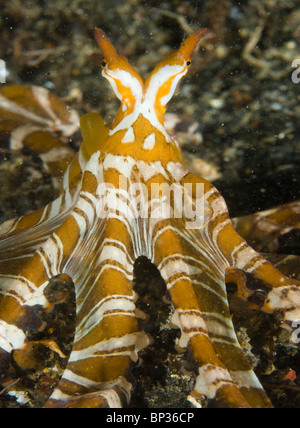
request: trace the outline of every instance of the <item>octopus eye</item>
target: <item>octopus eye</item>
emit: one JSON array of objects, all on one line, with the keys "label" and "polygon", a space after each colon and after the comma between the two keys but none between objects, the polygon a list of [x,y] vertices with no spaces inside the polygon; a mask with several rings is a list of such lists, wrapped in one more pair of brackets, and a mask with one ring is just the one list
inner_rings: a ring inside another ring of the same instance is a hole
[{"label": "octopus eye", "polygon": [[105,67],[107,63],[104,59],[101,63],[102,68],[106,68]]},{"label": "octopus eye", "polygon": [[187,66],[190,66],[191,65],[191,61],[189,59],[186,63]]}]

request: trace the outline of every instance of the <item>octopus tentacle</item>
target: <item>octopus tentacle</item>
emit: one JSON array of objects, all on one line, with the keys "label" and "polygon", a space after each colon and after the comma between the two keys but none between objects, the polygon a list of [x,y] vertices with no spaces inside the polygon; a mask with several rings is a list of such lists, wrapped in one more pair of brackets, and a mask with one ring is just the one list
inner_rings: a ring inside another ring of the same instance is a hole
[{"label": "octopus tentacle", "polygon": [[257,290],[265,292],[265,298],[262,307],[263,310],[269,313],[280,310],[283,314],[283,318],[287,325],[299,319],[300,314],[299,310],[300,296],[300,291],[295,282],[284,275],[263,257],[254,250],[236,233],[231,225],[228,225],[220,242],[225,239],[230,229],[230,242],[233,258],[231,262],[231,268],[227,270],[227,282],[236,282],[238,287],[237,296],[244,298],[253,298]]},{"label": "octopus tentacle", "polygon": [[[43,241],[41,245],[39,233],[33,233],[33,238],[28,240],[25,246],[22,240],[28,231],[24,230],[1,241],[2,247],[2,258],[0,262],[1,271],[0,278],[0,316],[1,320],[0,343],[0,348],[4,351],[24,350],[29,346],[25,331],[41,328],[42,323],[36,314],[36,308],[43,308],[48,311],[51,306],[44,295],[44,291],[52,278],[63,273],[63,265],[69,253],[76,244],[76,229],[74,217],[70,215],[63,221],[58,221],[56,216],[53,224],[49,221],[43,235]],[[5,254],[5,246],[7,242],[11,244],[15,242],[17,251]],[[65,232],[71,226],[73,230],[73,242]],[[50,233],[49,229],[53,229],[56,224],[55,230]],[[57,227],[56,222],[62,223]],[[60,220],[64,219],[63,215]]]},{"label": "octopus tentacle", "polygon": [[44,208],[15,220],[9,220],[0,226],[0,317],[1,321],[0,338],[0,343],[2,366],[5,372],[10,364],[10,353],[15,350],[25,350],[29,345],[26,335],[27,330],[42,328],[43,324],[36,314],[36,308],[40,307],[49,310],[51,306],[44,296],[44,291],[52,277],[65,273],[64,266],[73,250],[78,247],[79,238],[83,234],[87,240],[88,232],[76,222],[84,204],[90,206],[90,202],[85,202],[92,190],[96,194],[97,182],[89,180],[90,171],[82,172],[89,160],[90,152],[88,144],[83,144],[79,153],[69,165],[64,177],[62,195]]},{"label": "octopus tentacle", "polygon": [[77,139],[76,134],[79,129],[79,117],[76,111],[72,109],[68,109],[65,103],[59,98],[44,88],[35,86],[15,85],[5,85],[0,88],[0,146],[9,149],[14,152],[24,151],[28,153],[33,153],[39,156],[44,171],[51,174],[54,187],[59,191],[61,186],[61,178],[75,154],[74,149],[67,143]]},{"label": "octopus tentacle", "polygon": [[[76,330],[73,349],[70,356],[68,365],[60,382],[48,401],[45,407],[121,407],[129,402],[132,385],[129,378],[131,364],[138,361],[137,352],[149,343],[149,338],[139,329],[139,318],[143,316],[135,307],[135,296],[132,289],[133,267],[136,256],[136,246],[132,239],[136,234],[133,223],[120,211],[109,210],[114,198],[119,201],[124,197],[124,191],[116,186],[114,194],[107,200],[108,208],[103,201],[99,186],[105,183],[105,189],[119,182],[120,173],[116,166],[92,167],[102,154],[90,152],[90,159],[86,165],[80,193],[70,221],[75,222],[80,236],[73,236],[74,246],[68,250],[64,248],[65,259],[62,265],[62,271],[72,277],[75,287],[77,313]],[[85,154],[91,146],[88,142],[95,142],[95,123],[100,124],[99,116],[89,115],[82,122],[84,128],[83,135],[86,143]],[[64,234],[66,246],[71,244],[68,232],[74,234],[75,227],[71,223],[68,228],[65,224],[61,230]],[[94,126],[90,127],[92,121]]]},{"label": "octopus tentacle", "polygon": [[[70,211],[74,202],[70,192],[70,183],[68,183],[68,190],[69,198],[66,198],[66,192],[53,202],[37,212],[24,216],[17,220],[9,220],[1,225],[0,248],[0,315],[1,321],[0,342],[3,358],[10,359],[6,352],[29,347],[25,332],[31,329],[39,329],[43,324],[36,315],[36,307],[42,307],[50,310],[50,304],[44,296],[44,291],[52,277],[63,273],[61,268],[64,250],[62,241],[60,237],[61,231],[65,229],[65,225],[73,221]],[[71,174],[74,167],[71,166],[66,175],[67,179]],[[78,187],[78,177],[76,183],[75,200]],[[77,164],[75,159],[72,165]],[[65,237],[68,242],[69,237]]]},{"label": "octopus tentacle", "polygon": [[280,250],[279,238],[292,232],[294,233],[300,229],[300,201],[295,201],[290,203],[264,211],[234,219],[233,220],[234,227],[247,242],[258,251],[265,252],[279,252]]},{"label": "octopus tentacle", "polygon": [[[149,339],[139,328],[138,318],[142,315],[136,310],[134,301],[135,297],[132,289],[133,269],[134,259],[131,238],[123,221],[116,218],[111,218],[106,221],[105,227],[101,228],[97,225],[96,230],[102,229],[101,236],[102,245],[98,248],[97,239],[91,249],[91,242],[87,242],[91,255],[86,263],[81,266],[66,263],[65,272],[72,274],[74,279],[77,305],[77,314],[76,331],[73,349],[70,356],[68,365],[61,381],[47,403],[46,407],[82,407],[90,406],[92,402],[93,407],[121,407],[129,402],[132,385],[128,379],[129,370],[132,362],[138,362],[137,352],[149,343]],[[87,270],[93,266],[94,274],[92,278],[87,275]]]},{"label": "octopus tentacle", "polygon": [[48,283],[50,278],[46,270],[41,254],[36,252],[32,255],[28,253],[26,258],[9,259],[11,260],[1,263],[0,308],[0,349],[2,356],[2,364],[5,358],[6,363],[1,365],[1,375],[5,377],[4,373],[10,364],[10,353],[16,350],[26,350],[29,346],[26,331],[32,329],[38,329],[42,327],[42,323],[36,314],[36,307],[42,307],[46,309],[50,309],[50,305],[45,297],[43,292]]},{"label": "octopus tentacle", "polygon": [[300,256],[289,255],[275,254],[264,254],[264,257],[277,269],[283,273],[287,276],[292,278],[293,282],[299,284],[300,278]]},{"label": "octopus tentacle", "polygon": [[[197,396],[204,395],[210,399],[218,406],[239,407],[270,407],[271,405],[260,384],[245,358],[236,337],[228,307],[225,284],[225,262],[222,271],[217,272],[214,265],[218,263],[218,270],[220,265],[212,256],[211,249],[207,247],[206,242],[198,230],[191,234],[181,234],[182,225],[178,222],[170,226],[164,226],[156,242],[155,261],[166,283],[170,297],[175,307],[175,312],[172,322],[181,329],[181,337],[177,345],[181,349],[187,348],[191,351],[197,371],[197,375],[194,392]],[[197,250],[191,240],[192,234],[197,240]],[[162,243],[166,240],[171,244],[166,248]]]},{"label": "octopus tentacle", "polygon": [[[224,200],[216,189],[211,185],[206,184],[208,190],[205,194],[205,198],[212,210],[212,215],[209,224],[211,231],[211,236],[206,238],[215,244],[215,250],[222,254],[226,259],[228,263],[226,270],[227,282],[234,281],[238,287],[237,295],[242,298],[254,298],[253,294],[258,290],[265,291],[266,296],[262,306],[262,309],[270,313],[275,311],[279,311],[283,312],[284,320],[288,326],[292,321],[299,319],[300,314],[299,310],[300,296],[300,291],[293,281],[289,279],[268,262],[265,258],[250,247],[247,243],[235,230],[230,220],[226,204]],[[184,178],[200,182],[199,177],[189,175]],[[218,224],[218,227],[214,227],[214,222]]]}]

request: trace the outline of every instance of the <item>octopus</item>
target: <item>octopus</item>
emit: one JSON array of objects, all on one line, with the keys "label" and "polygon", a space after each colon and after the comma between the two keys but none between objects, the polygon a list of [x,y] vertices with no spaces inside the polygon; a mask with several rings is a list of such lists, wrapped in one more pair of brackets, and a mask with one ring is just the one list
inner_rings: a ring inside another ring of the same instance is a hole
[{"label": "octopus", "polygon": [[[73,110],[67,110],[63,102],[43,88],[14,85],[2,87],[0,94],[0,134],[12,150],[26,149],[39,155],[49,172],[57,176],[64,174],[59,196],[45,207],[16,219],[6,221],[0,225],[0,380],[3,390],[12,382],[14,370],[26,364],[36,343],[32,339],[32,333],[46,328],[40,313],[48,313],[52,306],[45,292],[50,282],[60,281],[73,284],[76,303],[76,325],[72,347],[65,370],[45,403],[45,408],[104,407],[117,408],[129,405],[133,389],[132,368],[139,362],[139,354],[153,339],[142,330],[146,314],[137,308],[137,294],[133,288],[134,266],[139,259],[145,258],[155,265],[164,281],[168,298],[174,307],[171,325],[181,331],[175,347],[180,351],[188,351],[193,363],[194,400],[200,402],[205,396],[210,406],[241,408],[270,408],[272,404],[243,352],[233,325],[226,285],[233,283],[235,299],[250,308],[271,314],[279,313],[283,327],[289,328],[300,319],[299,257],[286,255],[270,257],[273,264],[257,250],[274,247],[282,235],[300,228],[300,203],[296,202],[257,215],[231,220],[224,199],[213,185],[188,170],[176,138],[167,131],[164,122],[166,108],[181,78],[185,76],[191,64],[190,58],[205,30],[199,30],[188,37],[179,48],[161,61],[145,80],[117,51],[104,32],[96,28],[95,38],[103,54],[102,74],[109,82],[121,105],[112,124],[108,127],[98,113],[87,113],[80,118],[82,143],[75,157],[65,143],[77,129],[79,118]],[[40,340],[57,353],[61,352],[54,340]],[[255,251],[245,239],[255,246]]]}]

